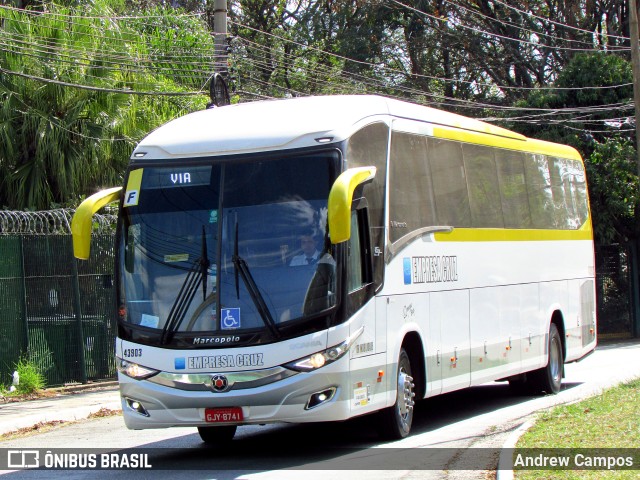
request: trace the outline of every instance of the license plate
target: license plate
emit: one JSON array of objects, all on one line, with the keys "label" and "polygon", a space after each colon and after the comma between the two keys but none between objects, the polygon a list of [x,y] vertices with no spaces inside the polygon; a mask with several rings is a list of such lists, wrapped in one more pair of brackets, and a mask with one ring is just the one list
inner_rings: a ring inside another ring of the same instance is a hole
[{"label": "license plate", "polygon": [[226,407],[222,408],[205,408],[205,421],[210,423],[214,423],[237,422],[243,420],[243,413],[241,407]]}]

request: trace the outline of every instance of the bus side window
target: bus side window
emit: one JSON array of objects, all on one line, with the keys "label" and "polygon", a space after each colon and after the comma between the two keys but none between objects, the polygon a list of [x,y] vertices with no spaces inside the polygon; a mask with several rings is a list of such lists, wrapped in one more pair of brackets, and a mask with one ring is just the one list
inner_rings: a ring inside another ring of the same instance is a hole
[{"label": "bus side window", "polygon": [[374,293],[372,273],[372,259],[369,234],[368,208],[358,208],[351,211],[351,236],[348,242],[347,275],[346,282],[348,297],[348,311],[353,312],[361,307]]},{"label": "bus side window", "polygon": [[363,283],[362,264],[362,254],[360,234],[358,224],[357,211],[351,211],[351,236],[348,245],[348,257],[347,280],[347,291],[351,292],[362,287]]}]

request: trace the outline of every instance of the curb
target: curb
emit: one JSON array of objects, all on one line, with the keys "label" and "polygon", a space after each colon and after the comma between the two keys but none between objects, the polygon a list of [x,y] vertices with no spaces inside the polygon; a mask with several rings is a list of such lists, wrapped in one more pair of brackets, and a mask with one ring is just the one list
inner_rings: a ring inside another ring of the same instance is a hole
[{"label": "curb", "polygon": [[[534,425],[534,420],[527,420],[516,429],[516,430],[512,432],[504,443],[501,450],[498,463],[498,468],[496,474],[496,480],[514,480],[514,474],[511,466],[513,461],[511,458],[518,440],[526,431]],[[502,466],[509,466],[503,470]]]},{"label": "curb", "polygon": [[45,389],[59,394],[83,392],[87,390],[99,389],[117,387],[119,385],[117,379],[112,381],[102,381],[94,382],[83,384],[79,384],[67,385],[59,387],[54,387],[50,389]]},{"label": "curb", "polygon": [[107,390],[118,389],[119,385],[118,381],[102,381],[98,382],[93,382],[85,384],[75,384],[56,387],[45,388],[31,394],[20,396],[0,396],[0,406],[11,404],[16,404],[62,397],[64,396],[85,393],[98,392]]}]

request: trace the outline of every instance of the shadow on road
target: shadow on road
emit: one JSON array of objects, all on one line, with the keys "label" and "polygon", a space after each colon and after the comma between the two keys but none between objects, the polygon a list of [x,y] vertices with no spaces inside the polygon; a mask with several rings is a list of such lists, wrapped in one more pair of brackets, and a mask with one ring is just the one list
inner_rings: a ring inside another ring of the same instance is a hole
[{"label": "shadow on road", "polygon": [[[495,468],[500,448],[408,448],[399,443],[383,443],[376,428],[378,417],[374,414],[347,421],[317,424],[271,425],[267,427],[249,426],[239,428],[235,439],[226,447],[213,448],[203,443],[194,429],[187,434],[118,451],[109,448],[110,453],[146,455],[152,470],[77,470],[73,472],[73,479],[96,478],[151,479],[156,480],[174,478],[179,474],[180,478],[228,480],[255,474],[269,478],[283,478],[282,473],[289,473],[288,478],[311,480],[317,478],[358,478],[391,480],[402,477],[402,472],[412,471],[421,472],[421,478],[438,478],[443,471],[466,470],[478,472]],[[418,435],[435,431],[448,425],[468,420],[499,409],[524,403],[536,397],[514,395],[507,384],[495,383],[478,386],[417,402],[412,433]],[[9,479],[36,478],[56,478],[68,480],[68,472],[47,470],[8,472]],[[580,383],[563,383],[564,390],[576,387]],[[335,476],[326,475],[326,471],[337,471]],[[391,475],[384,475],[379,471],[388,471]]]},{"label": "shadow on road", "polygon": [[[446,470],[459,452],[457,448],[430,448],[427,455],[424,449],[400,447],[393,443],[382,444],[376,428],[377,416],[372,414],[347,421],[315,424],[279,425],[262,430],[253,428],[250,433],[243,433],[243,427],[239,428],[235,438],[227,448],[212,448],[202,443],[197,433],[180,437],[185,448],[176,449],[176,439],[168,440],[147,444],[140,448],[152,449],[156,464],[170,467],[174,464],[179,464],[188,469],[212,468],[218,471],[233,470],[245,470],[253,472],[287,469],[324,470]],[[535,396],[514,395],[507,384],[487,384],[417,402],[414,418],[412,434],[419,435],[499,409],[529,401]],[[499,448],[487,449],[478,449],[478,455],[485,457],[498,455]],[[563,389],[575,388],[580,383],[565,383]],[[467,460],[473,463],[476,459],[471,455]],[[471,464],[468,469],[477,469],[475,465]]]}]

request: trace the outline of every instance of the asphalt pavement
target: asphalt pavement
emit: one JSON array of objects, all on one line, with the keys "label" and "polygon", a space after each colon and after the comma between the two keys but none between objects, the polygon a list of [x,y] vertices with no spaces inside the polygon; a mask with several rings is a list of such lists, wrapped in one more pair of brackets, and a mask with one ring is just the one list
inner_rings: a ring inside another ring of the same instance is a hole
[{"label": "asphalt pavement", "polygon": [[[121,411],[121,405],[117,382],[104,382],[83,386],[77,386],[58,389],[47,392],[49,396],[40,399],[15,402],[0,399],[0,435],[23,429],[32,428],[42,423],[60,421],[80,421],[103,409]],[[633,362],[637,368],[637,339],[636,341],[601,347],[604,354],[625,355],[625,362]],[[518,438],[532,422],[525,422],[525,424],[511,435],[504,444],[502,448],[513,448]],[[513,478],[511,471],[500,470],[497,477],[501,480]],[[624,380],[612,374],[611,384],[592,387],[604,388]],[[579,386],[573,389],[580,398],[589,396],[598,392],[578,394]],[[636,367],[629,375],[637,378],[638,372]]]}]

